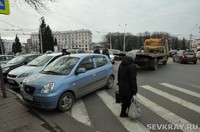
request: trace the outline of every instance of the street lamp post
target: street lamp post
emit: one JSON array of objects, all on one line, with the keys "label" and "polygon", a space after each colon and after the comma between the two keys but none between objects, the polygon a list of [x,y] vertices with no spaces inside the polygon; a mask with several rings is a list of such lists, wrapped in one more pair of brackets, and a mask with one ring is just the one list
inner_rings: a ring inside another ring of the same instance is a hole
[{"label": "street lamp post", "polygon": [[42,21],[44,18],[45,17],[42,17],[38,20],[42,20],[40,22],[40,39],[41,49],[41,53],[43,53],[43,48],[42,35],[42,31],[41,27]]},{"label": "street lamp post", "polygon": [[124,30],[124,39],[123,50],[125,53],[125,31],[127,24],[125,24],[123,28],[120,24],[119,26]]}]

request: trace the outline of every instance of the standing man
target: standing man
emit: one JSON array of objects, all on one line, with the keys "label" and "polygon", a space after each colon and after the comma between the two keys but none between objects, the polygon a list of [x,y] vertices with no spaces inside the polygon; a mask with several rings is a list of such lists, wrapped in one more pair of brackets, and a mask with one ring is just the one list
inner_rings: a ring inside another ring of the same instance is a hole
[{"label": "standing man", "polygon": [[137,68],[135,63],[134,62],[136,55],[135,53],[130,51],[131,52],[128,52],[122,61],[119,67],[118,72],[118,76],[119,92],[121,99],[122,104],[121,106],[121,110],[120,117],[128,117],[128,109],[131,103],[132,96],[137,94]]}]

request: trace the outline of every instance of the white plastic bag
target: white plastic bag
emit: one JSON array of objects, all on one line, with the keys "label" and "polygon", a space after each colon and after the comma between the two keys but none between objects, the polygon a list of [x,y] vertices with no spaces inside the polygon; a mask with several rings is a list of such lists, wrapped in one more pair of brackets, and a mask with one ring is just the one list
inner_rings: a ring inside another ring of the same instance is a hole
[{"label": "white plastic bag", "polygon": [[138,99],[137,96],[133,96],[131,101],[131,105],[130,105],[128,113],[129,118],[134,119],[140,116],[141,114],[141,110],[138,103]]}]

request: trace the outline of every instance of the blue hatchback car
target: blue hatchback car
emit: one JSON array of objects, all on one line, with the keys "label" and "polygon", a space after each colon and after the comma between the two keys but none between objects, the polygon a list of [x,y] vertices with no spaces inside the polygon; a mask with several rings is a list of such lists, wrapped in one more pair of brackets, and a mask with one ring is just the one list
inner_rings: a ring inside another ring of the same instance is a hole
[{"label": "blue hatchback car", "polygon": [[37,74],[28,77],[24,80],[20,89],[22,97],[26,102],[34,106],[39,108],[52,110],[57,108],[59,111],[63,112],[67,111],[71,109],[75,100],[76,99],[103,87],[112,88],[114,83],[114,70],[111,62],[107,56],[100,54],[87,54],[74,54],[63,56],[57,59],[48,65],[44,70]]}]

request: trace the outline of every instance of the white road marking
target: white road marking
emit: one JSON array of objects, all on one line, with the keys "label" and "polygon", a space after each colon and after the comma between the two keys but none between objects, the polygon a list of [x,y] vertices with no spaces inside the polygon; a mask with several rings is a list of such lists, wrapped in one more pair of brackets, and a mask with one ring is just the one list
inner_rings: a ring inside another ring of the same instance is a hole
[{"label": "white road marking", "polygon": [[144,132],[149,132],[146,127],[141,124],[141,123],[136,120],[131,120],[127,118],[120,118],[119,116],[121,109],[121,104],[117,104],[115,103],[115,99],[105,91],[101,91],[97,92],[97,94],[102,100],[106,105],[112,112],[121,123],[128,131],[133,132],[131,131]]},{"label": "white road marking", "polygon": [[85,106],[82,100],[80,99],[76,101],[73,106],[71,112],[72,117],[78,121],[83,123],[84,124],[88,126],[91,126],[91,122],[89,117]]},{"label": "white road marking", "polygon": [[197,105],[182,99],[175,96],[174,96],[162,91],[148,85],[145,85],[140,87],[144,87],[143,88],[157,94],[170,100],[181,105],[185,106],[187,108],[197,112],[200,113],[200,106]]},{"label": "white road marking", "polygon": [[166,83],[159,83],[162,85],[169,88],[182,92],[196,97],[199,98],[200,98],[200,94],[196,92],[191,91],[180,87],[176,86]]},{"label": "white road marking", "polygon": [[[185,132],[188,132],[187,127],[187,126],[192,125],[193,125],[192,123],[184,119],[168,110],[162,107],[146,98],[139,94],[138,93],[139,102],[141,103],[148,108],[153,111],[158,115],[160,116],[169,122],[175,125],[179,126],[179,130],[181,130]],[[192,130],[192,132],[196,132],[200,131],[199,127],[197,130]],[[183,128],[181,128],[181,125],[183,125]]]}]

